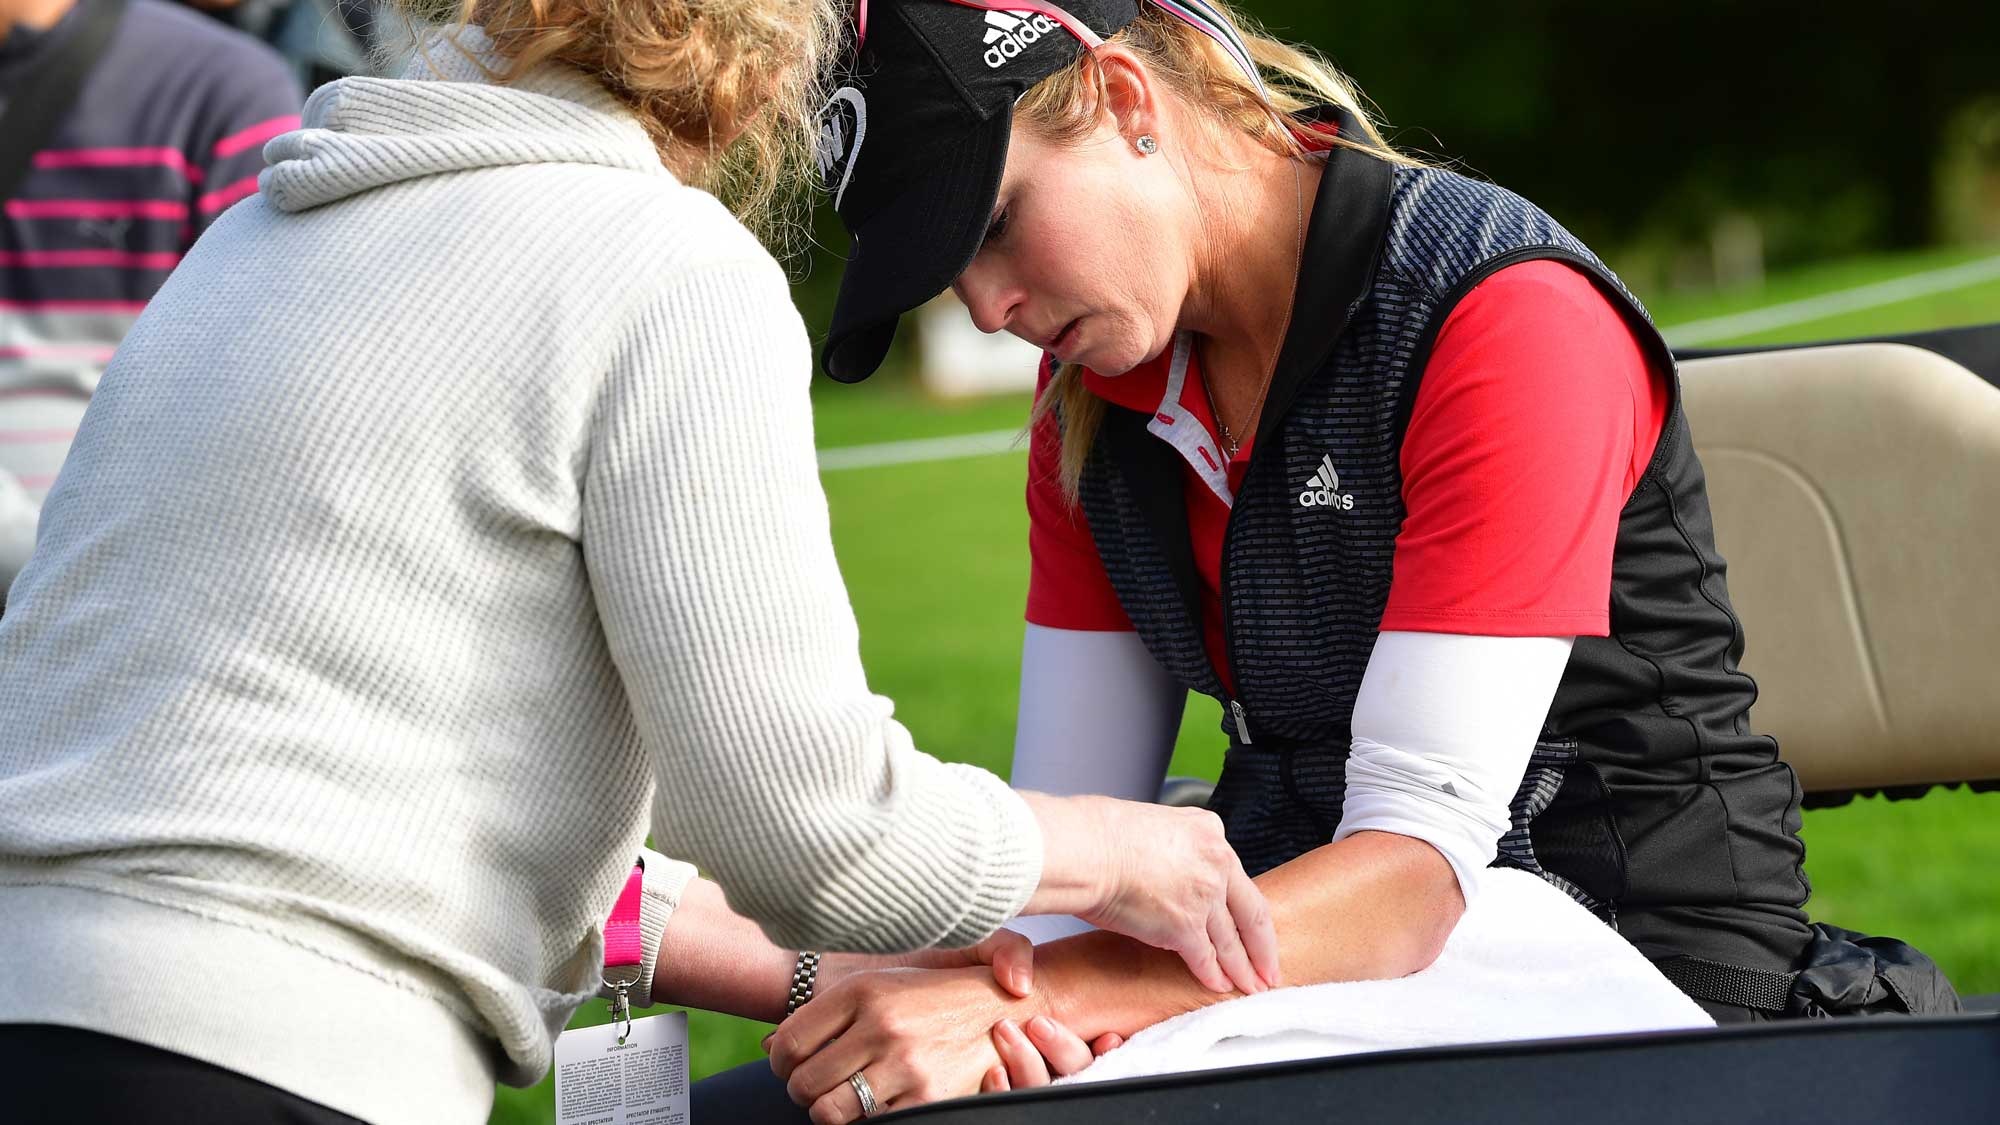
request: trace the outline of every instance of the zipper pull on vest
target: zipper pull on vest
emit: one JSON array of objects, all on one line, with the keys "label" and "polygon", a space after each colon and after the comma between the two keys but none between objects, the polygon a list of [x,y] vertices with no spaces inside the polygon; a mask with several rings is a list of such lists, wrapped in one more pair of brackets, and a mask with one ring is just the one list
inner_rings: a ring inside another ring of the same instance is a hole
[{"label": "zipper pull on vest", "polygon": [[1246,712],[1238,700],[1231,699],[1228,704],[1239,736],[1243,744],[1248,745],[1253,743],[1248,725]]}]

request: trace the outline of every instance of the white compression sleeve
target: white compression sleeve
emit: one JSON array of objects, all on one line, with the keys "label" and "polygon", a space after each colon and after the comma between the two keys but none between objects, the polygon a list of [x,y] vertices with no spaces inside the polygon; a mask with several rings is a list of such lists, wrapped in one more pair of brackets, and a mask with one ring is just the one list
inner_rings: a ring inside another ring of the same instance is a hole
[{"label": "white compression sleeve", "polygon": [[1490,864],[1510,823],[1509,809],[1562,676],[1574,637],[1497,637],[1387,631],[1379,635],[1360,687],[1352,722],[1352,751],[1347,765],[1344,813],[1335,840],[1369,829],[1399,834],[1431,843],[1451,865],[1469,902],[1474,872]]},{"label": "white compression sleeve", "polygon": [[1024,639],[1016,738],[1011,781],[1013,787],[1059,795],[1097,794],[1148,802],[1156,798],[1178,733],[1186,694],[1150,655],[1136,633],[1055,629],[1029,624]]},{"label": "white compression sleeve", "polygon": [[[1024,639],[1017,730],[1011,782],[1015,788],[1061,795],[1099,794],[1140,801],[1157,798],[1183,715],[1186,695],[1143,646],[1136,633],[1055,629],[1029,624]],[[1020,918],[1008,925],[1039,942],[1064,936],[1089,927],[1066,915]]]}]

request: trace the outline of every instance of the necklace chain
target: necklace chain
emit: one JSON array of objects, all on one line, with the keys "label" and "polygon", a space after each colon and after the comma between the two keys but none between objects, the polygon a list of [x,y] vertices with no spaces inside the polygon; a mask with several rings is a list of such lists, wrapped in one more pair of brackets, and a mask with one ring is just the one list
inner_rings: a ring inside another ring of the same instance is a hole
[{"label": "necklace chain", "polygon": [[[1264,367],[1262,383],[1257,398],[1245,420],[1246,424],[1255,419],[1260,411],[1274,379],[1277,358],[1289,329],[1291,311],[1288,307],[1286,317]],[[1294,162],[1296,245],[1291,298],[1295,300],[1299,272],[1302,268],[1304,240],[1302,173],[1299,163]],[[1203,391],[1221,438],[1225,456],[1232,461],[1240,450],[1241,442],[1224,419],[1209,388],[1209,370],[1205,366],[1202,377]]]}]

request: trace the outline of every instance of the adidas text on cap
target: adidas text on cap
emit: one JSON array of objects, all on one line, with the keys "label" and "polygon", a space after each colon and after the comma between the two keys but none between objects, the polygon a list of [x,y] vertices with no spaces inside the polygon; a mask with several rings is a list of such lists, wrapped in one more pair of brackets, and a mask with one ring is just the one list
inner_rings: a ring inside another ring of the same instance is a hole
[{"label": "adidas text on cap", "polygon": [[1017,0],[881,0],[863,7],[867,23],[841,85],[821,112],[816,155],[819,174],[852,241],[821,363],[832,379],[856,383],[874,372],[886,354],[900,316],[948,288],[979,250],[1005,165],[1014,105],[1020,96],[1138,17],[1139,0]]}]

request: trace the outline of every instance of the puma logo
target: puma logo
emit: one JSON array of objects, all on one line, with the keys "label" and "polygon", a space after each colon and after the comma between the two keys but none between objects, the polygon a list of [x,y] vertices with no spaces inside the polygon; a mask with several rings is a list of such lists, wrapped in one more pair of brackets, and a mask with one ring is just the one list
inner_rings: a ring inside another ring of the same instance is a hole
[{"label": "puma logo", "polygon": [[77,219],[78,230],[85,240],[113,249],[124,249],[133,219],[126,217],[113,219]]}]

